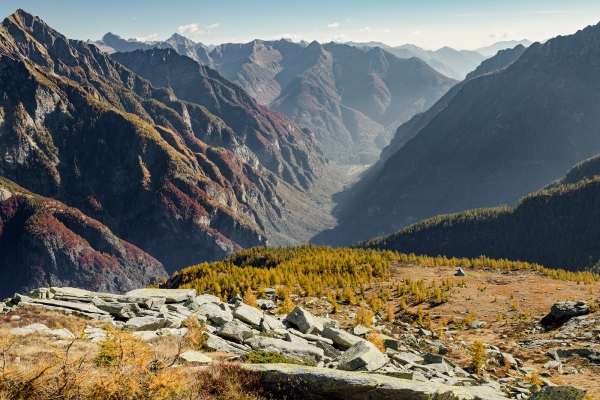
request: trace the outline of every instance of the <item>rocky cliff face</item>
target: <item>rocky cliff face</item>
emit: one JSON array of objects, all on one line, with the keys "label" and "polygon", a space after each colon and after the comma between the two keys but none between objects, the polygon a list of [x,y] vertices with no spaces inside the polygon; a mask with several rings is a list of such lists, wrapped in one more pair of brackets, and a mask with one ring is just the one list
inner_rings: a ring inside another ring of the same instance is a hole
[{"label": "rocky cliff face", "polygon": [[69,207],[58,201],[36,195],[3,178],[0,178],[0,295],[5,296],[17,292],[45,286],[77,286],[105,292],[118,293],[140,287],[166,277],[166,272],[160,262],[138,248],[118,238],[107,227],[95,220],[86,216],[77,209]]},{"label": "rocky cliff face", "polygon": [[[179,100],[171,89],[159,89],[113,60],[93,46],[67,39],[38,19],[21,10],[3,21],[0,31],[0,115],[0,174],[36,193],[59,200],[71,207],[75,207],[109,227],[114,234],[155,256],[170,271],[205,260],[219,259],[237,248],[267,244],[265,225],[274,226],[285,217],[284,201],[277,193],[278,185],[285,185],[286,168],[269,170],[239,135],[220,118],[199,105]],[[303,171],[303,164],[288,173],[299,188],[303,185],[294,176],[313,176],[322,158],[315,152],[305,155],[313,163],[310,171]],[[257,129],[256,135],[273,154],[277,153],[277,143],[273,143]],[[298,132],[297,142],[311,140],[304,132]]]}]

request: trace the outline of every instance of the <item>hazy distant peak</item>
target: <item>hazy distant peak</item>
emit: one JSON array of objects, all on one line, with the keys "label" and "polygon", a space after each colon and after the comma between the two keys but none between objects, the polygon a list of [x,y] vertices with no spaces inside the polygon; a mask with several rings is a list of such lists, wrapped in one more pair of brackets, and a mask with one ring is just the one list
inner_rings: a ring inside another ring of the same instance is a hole
[{"label": "hazy distant peak", "polygon": [[524,47],[528,47],[533,43],[526,39],[524,39],[519,41],[515,40],[497,42],[489,46],[484,47],[474,50],[486,56],[491,56],[495,55],[498,51],[507,49],[511,49],[518,45],[523,45]]}]

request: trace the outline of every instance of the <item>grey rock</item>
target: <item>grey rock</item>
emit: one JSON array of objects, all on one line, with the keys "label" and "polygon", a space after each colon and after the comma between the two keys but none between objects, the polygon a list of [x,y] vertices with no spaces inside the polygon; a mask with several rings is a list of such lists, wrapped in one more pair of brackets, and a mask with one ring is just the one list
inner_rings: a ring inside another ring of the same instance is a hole
[{"label": "grey rock", "polygon": [[251,328],[244,324],[235,320],[224,323],[216,332],[216,336],[217,335],[226,339],[233,340],[238,342],[242,342],[255,336]]},{"label": "grey rock", "polygon": [[232,313],[234,317],[244,322],[254,326],[259,327],[263,318],[263,312],[255,308],[250,306],[243,303],[238,303],[236,307],[233,309]]},{"label": "grey rock", "polygon": [[212,359],[209,357],[199,352],[191,350],[188,350],[179,355],[179,359],[184,362],[189,364],[204,365],[208,365],[212,363]]},{"label": "grey rock", "polygon": [[418,342],[414,335],[410,334],[403,334],[401,335],[400,336],[400,340],[403,342],[408,346],[412,347],[416,347],[418,346]]},{"label": "grey rock", "polygon": [[51,330],[45,325],[36,323],[21,327],[13,328],[10,330],[10,334],[16,336],[25,336],[33,333],[50,334]]},{"label": "grey rock", "polygon": [[342,353],[342,352],[331,345],[320,340],[314,344],[316,347],[320,348],[324,351],[324,355],[333,359],[339,357]]},{"label": "grey rock", "polygon": [[475,320],[470,324],[469,325],[471,328],[476,329],[482,328],[484,326],[488,324],[484,321]]},{"label": "grey rock", "polygon": [[370,329],[360,324],[351,329],[351,333],[357,336],[363,336],[370,332]]},{"label": "grey rock", "polygon": [[390,357],[401,364],[406,365],[415,364],[419,364],[424,362],[424,358],[422,356],[408,352],[400,352],[398,353],[393,353]]},{"label": "grey rock", "polygon": [[369,374],[331,369],[284,364],[254,364],[242,366],[249,370],[262,372],[265,387],[282,395],[293,393],[296,398],[312,400],[320,399],[373,400],[377,399],[382,400],[409,399],[414,400],[506,400],[503,394],[488,387],[455,387],[433,382],[421,382],[376,374]]},{"label": "grey rock", "polygon": [[339,322],[336,320],[330,318],[324,317],[315,316],[314,318],[316,318],[323,326],[325,328],[329,327],[330,328],[338,329],[339,327]]},{"label": "grey rock", "polygon": [[429,337],[433,336],[433,333],[430,331],[423,328],[419,328],[418,333],[421,336],[425,337]]},{"label": "grey rock", "polygon": [[360,341],[351,347],[339,357],[338,362],[339,362],[338,369],[349,371],[361,370],[366,371],[373,371],[378,369],[385,365],[388,361],[388,358],[371,343],[366,341]]},{"label": "grey rock", "polygon": [[286,332],[284,339],[285,340],[292,343],[297,344],[310,345],[309,341],[301,337],[296,335],[289,332]]},{"label": "grey rock", "polygon": [[220,351],[235,354],[244,354],[251,350],[250,347],[245,346],[236,344],[225,340],[219,337],[206,332],[202,334],[208,339],[204,347],[209,351]]},{"label": "grey rock", "polygon": [[558,302],[553,305],[551,309],[550,314],[553,318],[558,320],[571,317],[588,314],[589,312],[589,304],[585,301],[579,301],[575,302],[571,301],[566,301],[564,302]]},{"label": "grey rock", "polygon": [[132,329],[135,331],[155,331],[159,329],[167,326],[168,320],[164,318],[152,317],[136,317],[128,320],[125,325],[125,329]]},{"label": "grey rock", "polygon": [[546,386],[529,397],[529,400],[582,400],[586,394],[586,390],[580,389],[570,386]]},{"label": "grey rock", "polygon": [[101,300],[99,302],[94,304],[100,309],[109,313],[109,314],[119,318],[124,318],[128,319],[138,316],[140,309],[137,303],[105,302]]},{"label": "grey rock", "polygon": [[296,307],[291,313],[287,315],[286,320],[287,321],[293,324],[303,333],[308,333],[321,334],[324,328],[323,323],[307,311],[300,307]]},{"label": "grey rock", "polygon": [[131,296],[145,298],[164,298],[167,303],[175,303],[184,302],[187,300],[192,299],[196,297],[196,293],[195,289],[148,289],[138,289],[130,291],[125,294],[127,296]]},{"label": "grey rock", "polygon": [[91,304],[70,302],[52,299],[31,299],[32,303],[45,305],[64,308],[79,311],[85,313],[103,315],[109,315],[108,311],[104,311]]},{"label": "grey rock", "polygon": [[266,314],[263,314],[263,319],[261,323],[261,328],[263,332],[269,332],[279,330],[285,330],[285,327],[281,321]]},{"label": "grey rock", "polygon": [[321,332],[321,336],[322,336],[331,340],[336,344],[345,348],[349,348],[355,344],[366,340],[342,330],[333,328],[326,328]]},{"label": "grey rock", "polygon": [[261,309],[264,310],[270,310],[276,308],[276,307],[275,303],[271,300],[259,299],[257,302]]},{"label": "grey rock", "polygon": [[300,361],[304,361],[308,360],[317,363],[323,359],[324,355],[324,351],[317,347],[311,345],[292,343],[283,340],[272,338],[258,336],[245,341],[255,350],[273,351],[278,352],[286,356]]},{"label": "grey rock", "polygon": [[225,323],[233,320],[233,316],[230,312],[222,310],[217,304],[211,303],[205,303],[198,306],[194,311],[199,315],[204,316],[215,324],[220,326]]}]

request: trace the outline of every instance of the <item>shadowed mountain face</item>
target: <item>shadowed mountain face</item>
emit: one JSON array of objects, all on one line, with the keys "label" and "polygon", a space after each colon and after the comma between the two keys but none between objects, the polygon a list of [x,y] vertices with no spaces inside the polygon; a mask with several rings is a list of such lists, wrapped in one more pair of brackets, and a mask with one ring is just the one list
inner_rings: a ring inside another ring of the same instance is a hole
[{"label": "shadowed mountain face", "polygon": [[522,198],[516,207],[500,207],[472,210],[456,214],[442,215],[413,224],[393,234],[356,244],[360,247],[386,249],[409,253],[474,258],[483,255],[493,258],[519,260],[538,263],[550,268],[577,270],[592,268],[597,272],[600,268],[600,250],[597,245],[600,240],[600,210],[597,205],[600,201],[600,156],[595,156],[575,166],[562,178],[540,191]]},{"label": "shadowed mountain face", "polygon": [[504,69],[470,79],[462,87],[440,111],[422,126],[416,135],[388,158],[372,186],[369,195],[355,200],[354,205],[345,211],[339,229],[320,237],[326,243],[347,243],[395,231],[416,221],[436,215],[501,204],[513,204],[522,196],[561,176],[570,166],[600,151],[600,101],[595,91],[600,82],[595,65],[600,63],[600,26],[592,26],[570,36],[554,38],[543,44],[533,44],[513,63]]},{"label": "shadowed mountain face", "polygon": [[430,108],[425,112],[417,114],[407,122],[399,127],[389,145],[383,149],[380,157],[379,164],[383,165],[383,163],[409,140],[418,134],[420,129],[429,123],[442,109],[446,107],[453,98],[466,83],[470,79],[501,69],[509,65],[518,59],[525,51],[525,47],[519,45],[514,48],[499,51],[495,56],[485,60],[473,71],[467,75],[466,79],[453,87],[439,100]]},{"label": "shadowed mountain face", "polygon": [[[314,149],[310,136],[282,116],[254,115],[255,120],[274,122],[264,133],[253,121],[247,123],[253,131],[238,135],[226,122],[200,105],[179,100],[171,89],[157,89],[148,81],[133,73],[93,46],[66,38],[46,25],[38,18],[20,10],[4,20],[0,29],[0,130],[0,174],[32,192],[56,199],[87,214],[105,225],[117,236],[146,251],[161,262],[170,271],[206,260],[216,260],[237,249],[267,243],[266,230],[278,228],[286,216],[285,200],[278,194],[281,189],[294,198],[304,198],[304,191],[322,168],[324,160]],[[270,157],[277,166],[261,162]],[[244,120],[249,116],[240,112],[237,119]]]},{"label": "shadowed mountain face", "polygon": [[0,178],[0,296],[4,297],[15,292],[26,293],[34,288],[53,286],[68,286],[83,287],[98,291],[117,293],[134,289],[167,277],[165,270],[159,262],[141,250],[115,236],[108,228],[97,221],[84,215],[78,209],[70,208],[55,200],[35,195],[4,178]]},{"label": "shadowed mountain face", "polygon": [[[362,49],[341,44],[297,43],[285,40],[267,42],[256,40],[245,44],[226,44],[218,46],[211,51],[209,65],[215,68],[226,78],[238,84],[262,105],[268,105],[274,110],[280,112],[302,127],[310,129],[328,157],[343,163],[371,163],[377,160],[381,148],[388,144],[396,128],[415,114],[426,109],[442,96],[456,81],[439,74],[422,61],[414,59],[402,60],[378,48]],[[177,78],[178,82],[165,82],[163,72],[161,84],[172,87],[175,92],[186,100],[199,101],[193,91],[181,84],[184,79],[182,74]],[[148,68],[121,53],[119,60],[137,65],[135,71]]]}]

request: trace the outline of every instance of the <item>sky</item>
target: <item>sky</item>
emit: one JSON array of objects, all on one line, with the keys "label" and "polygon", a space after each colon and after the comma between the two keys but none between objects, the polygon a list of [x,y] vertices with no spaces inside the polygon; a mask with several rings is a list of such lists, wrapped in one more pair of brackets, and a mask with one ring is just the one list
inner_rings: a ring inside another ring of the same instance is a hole
[{"label": "sky", "polygon": [[461,49],[474,49],[490,45],[498,41],[528,39],[532,41],[542,41],[555,36],[571,34],[588,25],[596,25],[600,20],[600,1],[596,0],[452,0],[386,0],[302,0],[298,1],[282,0],[171,0],[167,1],[147,0],[105,0],[99,1],[77,0],[0,0],[0,15],[4,18],[20,8],[37,16],[70,39],[97,40],[110,31],[126,39],[151,40],[164,40],[176,32],[204,45],[231,42],[246,42],[256,39],[270,40],[281,38],[321,42],[338,41],[352,41],[357,42],[378,41],[394,46],[410,43],[428,49],[436,49],[445,46]]}]

